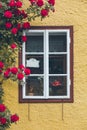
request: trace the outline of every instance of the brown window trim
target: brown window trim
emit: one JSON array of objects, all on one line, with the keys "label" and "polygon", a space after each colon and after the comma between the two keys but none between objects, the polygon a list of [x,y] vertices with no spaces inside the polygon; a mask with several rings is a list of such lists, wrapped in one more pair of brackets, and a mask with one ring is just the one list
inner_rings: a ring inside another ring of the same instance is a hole
[{"label": "brown window trim", "polygon": [[[50,29],[48,30],[52,29],[56,29],[54,30],[58,29],[62,29],[60,30],[65,29],[69,29],[70,31],[71,44],[70,45],[70,58],[71,56],[70,61],[70,77],[71,81],[70,92],[70,98],[68,99],[23,99],[22,94],[23,93],[22,90],[22,86],[19,86],[19,103],[62,103],[60,102],[65,103],[73,103],[74,102],[74,98],[73,95],[74,97],[73,92],[73,26],[33,26],[29,29],[37,30],[36,29],[42,30],[43,29]],[[23,63],[22,62],[22,53],[20,50],[19,57],[19,64]]]}]

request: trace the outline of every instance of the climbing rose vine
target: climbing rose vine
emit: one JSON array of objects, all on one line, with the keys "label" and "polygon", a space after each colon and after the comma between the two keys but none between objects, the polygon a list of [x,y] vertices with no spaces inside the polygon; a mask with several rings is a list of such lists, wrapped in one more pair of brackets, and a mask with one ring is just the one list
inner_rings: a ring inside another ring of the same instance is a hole
[{"label": "climbing rose vine", "polygon": [[23,84],[23,78],[30,75],[31,71],[28,67],[27,69],[23,64],[16,66],[16,60],[18,52],[22,49],[21,48],[22,42],[26,42],[27,40],[27,36],[23,35],[23,30],[25,30],[30,29],[32,20],[36,20],[36,19],[38,16],[41,20],[46,17],[49,16],[50,12],[54,12],[55,10],[54,11],[55,0],[29,0],[29,5],[25,10],[23,9],[24,5],[23,0],[1,0],[0,3],[0,130],[5,130],[11,126],[11,124],[16,122],[19,120],[19,116],[16,114],[14,114],[12,115],[9,109],[4,105],[3,100],[4,93],[3,88],[3,83],[7,80],[17,81],[19,84]]},{"label": "climbing rose vine", "polygon": [[9,110],[4,104],[0,104],[0,130],[4,130],[9,127],[10,127],[11,123],[15,123],[19,120],[19,116],[17,114],[11,115],[10,111]]}]

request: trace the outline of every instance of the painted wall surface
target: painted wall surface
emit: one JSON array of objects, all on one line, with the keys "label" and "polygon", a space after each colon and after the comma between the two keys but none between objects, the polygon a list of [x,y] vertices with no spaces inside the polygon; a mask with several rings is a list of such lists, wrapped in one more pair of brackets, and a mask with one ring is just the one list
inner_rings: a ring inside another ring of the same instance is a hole
[{"label": "painted wall surface", "polygon": [[[63,109],[64,109],[63,113],[63,117],[64,119],[62,121],[62,105],[61,103],[57,103],[35,104],[36,103],[30,104],[19,104],[18,98],[18,87],[17,83],[14,83],[10,81],[6,82],[4,86],[5,92],[6,94],[4,98],[5,102],[5,103],[12,113],[16,113],[20,116],[20,120],[17,124],[13,124],[9,130],[87,130],[87,0],[56,0],[55,13],[50,14],[50,17],[46,19],[41,22],[40,19],[36,20],[37,21],[32,22],[32,25],[37,26],[44,26],[48,25],[53,26],[62,26],[73,25],[74,27],[74,103],[67,103],[63,104]],[[28,4],[28,0],[24,0],[25,5],[27,6]]]}]

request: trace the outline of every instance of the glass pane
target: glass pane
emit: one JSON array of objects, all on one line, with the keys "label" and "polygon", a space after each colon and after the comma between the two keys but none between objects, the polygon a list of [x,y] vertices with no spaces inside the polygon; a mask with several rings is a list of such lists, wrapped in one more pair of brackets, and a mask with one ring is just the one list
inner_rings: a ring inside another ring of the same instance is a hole
[{"label": "glass pane", "polygon": [[31,74],[43,74],[44,70],[43,63],[44,62],[43,59],[43,55],[36,55],[38,56],[34,55],[26,55],[26,67],[29,67],[31,70]]},{"label": "glass pane", "polygon": [[50,33],[49,38],[49,51],[52,52],[66,52],[66,44],[67,46],[66,42],[67,44],[66,38],[66,34]]},{"label": "glass pane", "polygon": [[43,77],[37,76],[33,77],[35,76],[31,76],[27,78],[26,81],[26,95],[35,96],[43,96],[43,91],[44,87],[42,86],[44,86],[43,81]]},{"label": "glass pane", "polygon": [[60,95],[64,96],[62,95],[67,95],[67,81],[65,76],[58,76],[60,77],[56,76],[50,76],[49,79],[49,95],[52,96],[62,96]]},{"label": "glass pane", "polygon": [[43,52],[43,35],[36,35],[38,36],[34,35],[29,35],[31,36],[27,36],[26,48],[26,52]]},{"label": "glass pane", "polygon": [[66,59],[66,55],[50,55],[49,58],[49,74],[66,74],[66,63],[67,65]]}]

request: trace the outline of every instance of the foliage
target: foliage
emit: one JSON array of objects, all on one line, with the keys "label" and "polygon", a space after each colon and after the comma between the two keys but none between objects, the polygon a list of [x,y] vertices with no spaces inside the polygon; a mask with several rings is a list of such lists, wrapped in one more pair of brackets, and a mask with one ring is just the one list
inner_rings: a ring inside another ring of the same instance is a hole
[{"label": "foliage", "polygon": [[31,29],[30,28],[30,21],[31,23],[33,19],[34,21],[38,16],[39,18],[40,16],[41,20],[46,17],[49,16],[49,12],[52,11],[54,12],[54,8],[55,0],[29,0],[29,6],[28,8],[24,10],[22,7],[24,3],[20,0],[1,0],[0,3],[0,130],[5,130],[11,126],[11,123],[13,123],[19,120],[19,118],[16,114],[12,115],[11,114],[9,110],[3,103],[3,98],[4,94],[3,87],[3,82],[9,79],[10,79],[14,81],[18,81],[19,83],[23,83],[23,79],[24,77],[29,75],[30,73],[30,69],[25,68],[23,65],[19,65],[18,67],[15,66],[16,62],[17,55],[18,51],[20,51],[22,43],[27,41],[27,37],[23,35],[22,34],[23,30]]},{"label": "foliage", "polygon": [[11,115],[10,111],[9,110],[4,104],[0,104],[0,130],[5,130],[6,128],[10,128],[11,123],[14,123],[19,120],[19,118],[17,114]]}]

